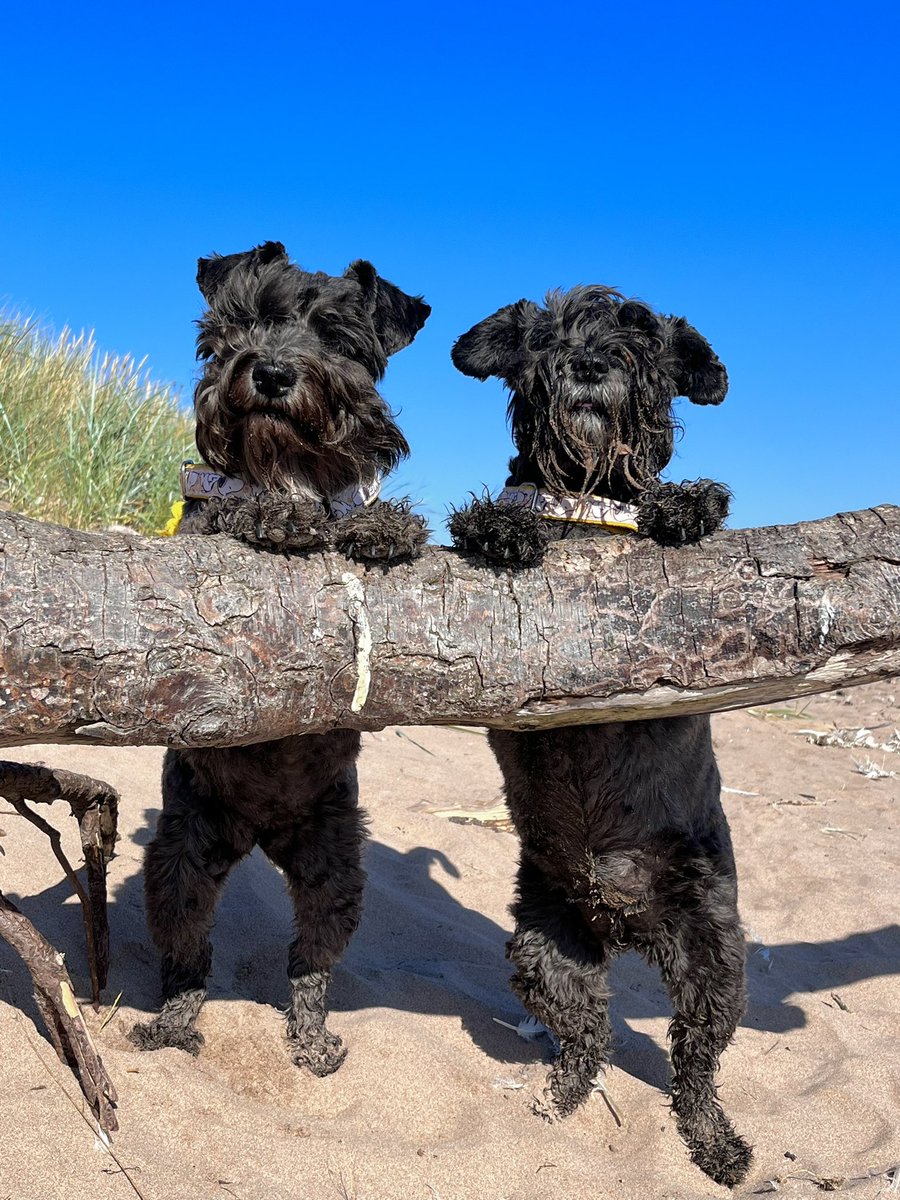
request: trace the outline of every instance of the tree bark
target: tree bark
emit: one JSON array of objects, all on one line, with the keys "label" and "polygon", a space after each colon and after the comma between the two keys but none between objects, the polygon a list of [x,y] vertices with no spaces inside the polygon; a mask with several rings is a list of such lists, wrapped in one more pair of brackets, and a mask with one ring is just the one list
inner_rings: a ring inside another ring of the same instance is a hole
[{"label": "tree bark", "polygon": [[612,537],[555,544],[541,568],[517,573],[488,567],[444,549],[429,548],[419,561],[385,570],[364,568],[335,555],[296,557],[256,550],[223,537],[152,539],[78,532],[0,513],[0,744],[89,741],[103,744],[232,745],[345,726],[368,730],[391,724],[472,724],[519,730],[720,710],[817,692],[900,674],[900,507],[884,506],[793,526],[721,532],[698,545],[669,551],[639,539]]}]

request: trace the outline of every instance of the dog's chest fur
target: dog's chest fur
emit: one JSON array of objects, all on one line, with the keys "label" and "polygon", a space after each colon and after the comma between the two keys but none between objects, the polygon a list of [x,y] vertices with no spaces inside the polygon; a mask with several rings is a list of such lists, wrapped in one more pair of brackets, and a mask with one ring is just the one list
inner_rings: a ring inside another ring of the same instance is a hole
[{"label": "dog's chest fur", "polygon": [[352,730],[338,730],[325,735],[303,735],[251,746],[186,750],[181,752],[181,769],[188,773],[193,790],[200,804],[221,808],[221,796],[228,795],[228,809],[254,829],[272,831],[303,827],[318,804],[356,792],[355,760],[360,748],[360,733]]},{"label": "dog's chest fur", "polygon": [[720,784],[707,717],[683,717],[644,722],[629,722],[529,733],[490,731],[489,740],[505,778],[507,799],[527,855],[538,860],[546,875],[580,900],[600,900],[612,908],[645,907],[656,876],[688,849],[696,831],[705,838],[715,824]]}]

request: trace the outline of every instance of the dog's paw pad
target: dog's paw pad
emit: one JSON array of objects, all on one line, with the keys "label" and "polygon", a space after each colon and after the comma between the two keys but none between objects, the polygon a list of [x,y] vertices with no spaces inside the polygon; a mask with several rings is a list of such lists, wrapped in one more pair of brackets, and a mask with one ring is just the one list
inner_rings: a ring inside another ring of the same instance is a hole
[{"label": "dog's paw pad", "polygon": [[210,532],[219,532],[258,547],[271,547],[278,550],[308,549],[325,545],[328,540],[324,510],[313,501],[300,501],[276,494],[255,498],[234,497],[210,501],[206,521]]},{"label": "dog's paw pad", "polygon": [[586,1100],[592,1089],[592,1083],[588,1080],[570,1077],[564,1078],[555,1078],[552,1073],[549,1080],[549,1093],[557,1119],[564,1119],[576,1111]]},{"label": "dog's paw pad", "polygon": [[428,529],[423,518],[409,511],[405,501],[381,502],[368,509],[344,518],[337,523],[334,534],[335,547],[348,557],[361,562],[396,562],[417,557],[428,539]]},{"label": "dog's paw pad", "polygon": [[392,542],[368,541],[364,539],[358,540],[346,538],[337,542],[337,548],[348,557],[360,562],[391,561],[397,556],[397,546]]},{"label": "dog's paw pad", "polygon": [[725,486],[714,481],[703,479],[680,484],[658,483],[647,490],[639,506],[639,532],[662,545],[676,547],[695,542],[722,527],[728,514],[731,494]]},{"label": "dog's paw pad", "polygon": [[497,504],[488,499],[475,499],[470,505],[453,513],[447,523],[455,548],[465,554],[477,554],[502,566],[530,567],[540,563],[550,540],[545,521],[530,510]]}]

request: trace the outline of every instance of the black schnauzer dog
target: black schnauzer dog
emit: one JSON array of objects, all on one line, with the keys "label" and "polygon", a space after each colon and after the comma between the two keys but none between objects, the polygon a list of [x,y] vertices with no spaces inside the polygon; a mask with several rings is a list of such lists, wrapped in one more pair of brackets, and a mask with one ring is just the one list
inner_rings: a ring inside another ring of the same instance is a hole
[{"label": "black schnauzer dog", "polygon": [[[406,502],[377,500],[378,479],[408,454],[408,445],[375,386],[392,354],[411,343],[430,313],[429,306],[380,277],[368,261],[353,262],[342,277],[306,272],[291,263],[281,243],[268,242],[252,251],[198,261],[198,284],[209,306],[199,323],[198,354],[205,366],[196,390],[197,445],[212,470],[197,468],[185,473],[201,485],[186,505],[179,533],[225,533],[269,549],[335,548],[361,561],[388,563],[418,555],[428,531]],[[288,953],[292,995],[286,1023],[293,1061],[322,1076],[337,1070],[347,1052],[326,1027],[325,993],[331,970],[358,925],[364,877],[360,859],[364,832],[355,765],[361,742],[356,731],[340,730],[244,747],[167,752],[163,773],[163,811],[146,857],[146,907],[152,936],[162,955],[163,1010],[152,1022],[134,1027],[130,1038],[144,1050],[174,1045],[195,1054],[204,1040],[195,1026],[211,965],[210,931],[217,899],[231,867],[257,844],[284,873],[295,906],[296,936]]]},{"label": "black schnauzer dog", "polygon": [[[519,733],[491,730],[489,741],[504,775],[507,800],[522,843],[510,958],[515,968],[513,986],[528,1010],[557,1036],[561,1050],[549,1076],[549,1117],[569,1115],[591,1092],[594,1078],[609,1061],[608,966],[618,952],[634,947],[660,968],[676,1011],[670,1025],[673,1109],[694,1162],[716,1181],[733,1186],[745,1178],[752,1150],[736,1133],[718,1102],[714,1079],[720,1055],[733,1035],[745,1003],[745,949],[738,916],[735,866],[706,715]],[[699,404],[719,404],[727,393],[727,373],[704,338],[682,318],[664,317],[608,288],[591,286],[548,295],[545,309],[525,300],[503,308],[459,338],[451,355],[458,370],[482,380],[497,375],[512,392],[509,409],[516,448],[506,489],[496,501],[476,499],[449,519],[455,546],[500,565],[525,566],[539,562],[550,541],[632,531],[668,546],[693,542],[724,524],[730,492],[708,479],[680,485],[658,481],[673,452],[673,399],[680,394]]]}]

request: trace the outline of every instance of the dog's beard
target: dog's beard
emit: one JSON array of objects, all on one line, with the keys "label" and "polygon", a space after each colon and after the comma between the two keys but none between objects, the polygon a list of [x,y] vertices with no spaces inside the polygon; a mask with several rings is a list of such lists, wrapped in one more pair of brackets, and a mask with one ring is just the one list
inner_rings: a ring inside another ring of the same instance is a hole
[{"label": "dog's beard", "polygon": [[637,397],[633,383],[624,372],[613,371],[600,383],[581,383],[538,375],[527,398],[516,392],[510,402],[514,438],[521,455],[535,467],[541,477],[532,481],[557,491],[583,494],[600,493],[618,500],[633,500],[655,479],[671,457],[675,424],[669,402],[651,408]]},{"label": "dog's beard", "polygon": [[198,385],[196,394],[197,444],[206,461],[214,468],[268,488],[311,498],[333,495],[356,483],[370,481],[377,473],[389,473],[410,449],[369,377],[360,369],[344,369],[313,359],[290,363],[297,371],[297,383],[283,396],[271,398],[259,393],[252,380],[253,359],[245,356],[224,370],[209,369]]}]

